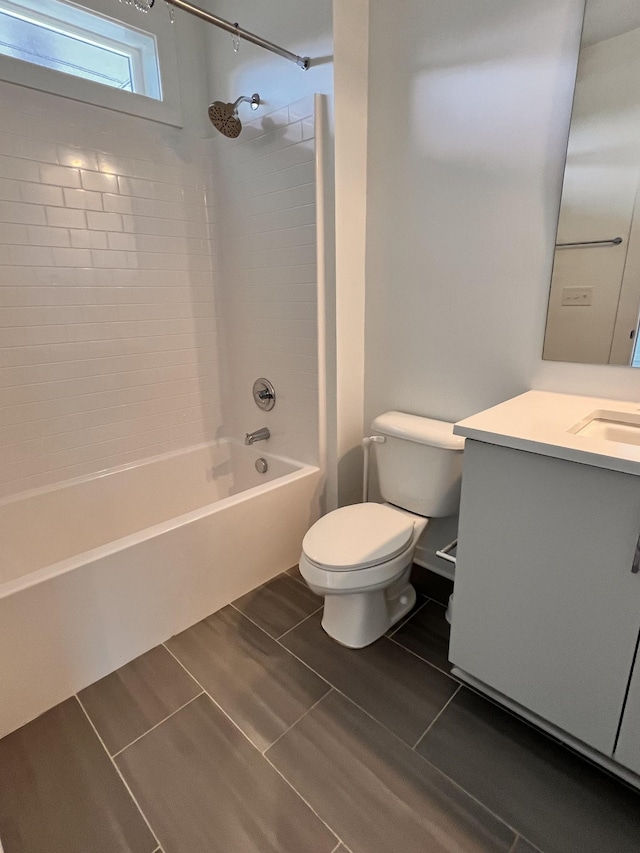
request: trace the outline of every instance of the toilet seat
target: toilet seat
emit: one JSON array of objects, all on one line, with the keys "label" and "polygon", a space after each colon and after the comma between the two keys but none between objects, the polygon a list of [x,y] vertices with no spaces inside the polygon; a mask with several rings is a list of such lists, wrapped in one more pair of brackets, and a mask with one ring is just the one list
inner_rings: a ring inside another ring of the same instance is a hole
[{"label": "toilet seat", "polygon": [[405,550],[390,560],[367,568],[361,568],[350,571],[334,571],[318,565],[309,560],[303,551],[299,561],[299,569],[302,576],[312,590],[321,595],[362,591],[369,591],[385,588],[402,574],[411,563],[414,548],[412,541]]},{"label": "toilet seat", "polygon": [[303,538],[302,550],[309,563],[326,572],[345,572],[362,571],[391,561],[406,550],[412,543],[416,523],[410,514],[383,504],[364,503],[340,508],[329,513],[316,522]]}]

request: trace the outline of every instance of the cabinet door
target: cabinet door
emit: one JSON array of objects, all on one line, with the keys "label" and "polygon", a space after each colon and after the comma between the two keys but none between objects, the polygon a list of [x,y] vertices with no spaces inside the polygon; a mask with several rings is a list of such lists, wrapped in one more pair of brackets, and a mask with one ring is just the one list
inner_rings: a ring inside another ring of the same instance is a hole
[{"label": "cabinet door", "polygon": [[640,575],[630,573],[640,526],[640,478],[629,475],[530,453],[466,440],[450,658],[457,666],[603,753],[612,755],[640,623]]},{"label": "cabinet door", "polygon": [[640,776],[640,656],[637,656],[632,677],[629,686],[629,690],[622,719],[618,741],[614,755],[614,759]]}]

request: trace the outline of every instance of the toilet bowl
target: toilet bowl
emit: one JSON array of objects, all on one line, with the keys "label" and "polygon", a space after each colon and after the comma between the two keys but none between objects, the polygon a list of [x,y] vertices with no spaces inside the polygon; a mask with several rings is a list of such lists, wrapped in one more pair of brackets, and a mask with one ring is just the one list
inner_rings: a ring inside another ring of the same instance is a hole
[{"label": "toilet bowl", "polygon": [[312,591],[325,597],[322,626],[327,633],[343,645],[353,648],[362,648],[380,637],[412,608],[416,599],[416,592],[408,581],[417,540],[428,524],[427,519],[388,504],[364,503],[338,509],[321,518],[305,536],[299,566],[301,574]]},{"label": "toilet bowl", "polygon": [[398,412],[388,412],[375,419],[373,426],[382,436],[376,446],[381,493],[388,503],[365,502],[332,511],[315,523],[304,537],[299,565],[301,575],[311,590],[325,598],[322,626],[326,633],[343,645],[352,648],[361,648],[375,641],[412,609],[416,599],[416,593],[409,581],[415,548],[431,517],[452,514],[458,505],[461,471],[461,454],[465,440],[453,435],[452,424]]}]

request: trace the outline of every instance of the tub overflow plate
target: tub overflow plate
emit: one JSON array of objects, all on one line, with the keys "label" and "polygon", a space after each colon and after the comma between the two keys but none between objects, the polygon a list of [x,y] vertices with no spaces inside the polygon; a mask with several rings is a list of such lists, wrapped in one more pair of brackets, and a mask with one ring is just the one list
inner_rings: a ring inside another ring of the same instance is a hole
[{"label": "tub overflow plate", "polygon": [[269,411],[274,408],[276,400],[275,390],[271,382],[265,378],[258,378],[253,385],[253,397],[256,404],[262,411]]}]

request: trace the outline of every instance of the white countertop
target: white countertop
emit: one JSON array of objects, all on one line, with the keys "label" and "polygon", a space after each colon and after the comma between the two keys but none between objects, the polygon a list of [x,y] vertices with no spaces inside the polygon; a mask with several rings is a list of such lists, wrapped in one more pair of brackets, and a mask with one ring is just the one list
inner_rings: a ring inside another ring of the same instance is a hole
[{"label": "white countertop", "polygon": [[469,438],[494,444],[632,474],[640,475],[640,446],[583,435],[575,434],[569,431],[596,410],[640,416],[640,403],[584,396],[580,396],[533,390],[458,422],[454,428],[454,433]]}]

